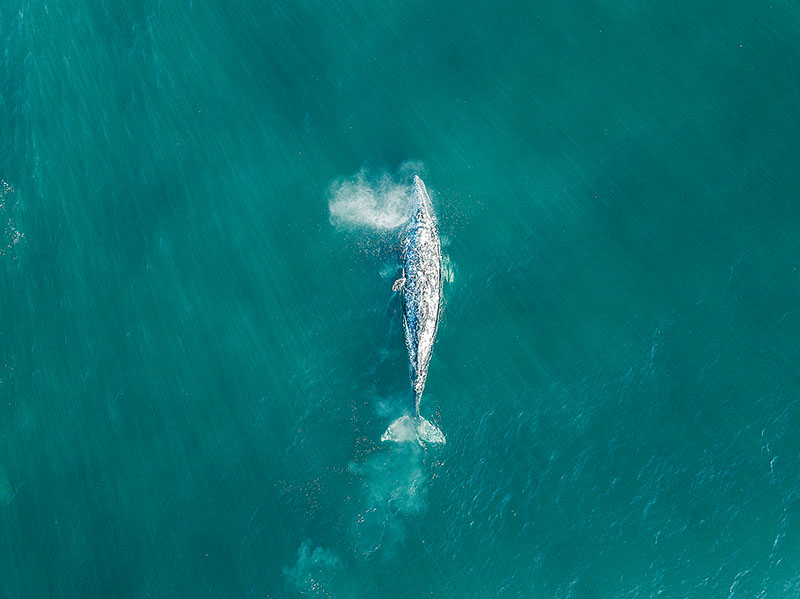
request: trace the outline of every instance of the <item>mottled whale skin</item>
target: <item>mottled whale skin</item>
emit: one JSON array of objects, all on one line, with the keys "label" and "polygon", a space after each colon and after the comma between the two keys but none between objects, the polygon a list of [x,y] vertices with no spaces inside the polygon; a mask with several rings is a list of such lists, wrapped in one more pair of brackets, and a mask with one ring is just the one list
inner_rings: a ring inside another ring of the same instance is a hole
[{"label": "mottled whale skin", "polygon": [[431,201],[422,178],[415,176],[413,181],[414,189],[414,210],[406,231],[403,248],[403,275],[392,287],[402,296],[404,334],[409,357],[409,371],[412,388],[412,403],[408,414],[395,421],[381,439],[397,441],[414,440],[436,443],[445,443],[445,438],[439,430],[420,415],[420,401],[424,390],[438,325],[442,298],[442,255],[436,220]]}]

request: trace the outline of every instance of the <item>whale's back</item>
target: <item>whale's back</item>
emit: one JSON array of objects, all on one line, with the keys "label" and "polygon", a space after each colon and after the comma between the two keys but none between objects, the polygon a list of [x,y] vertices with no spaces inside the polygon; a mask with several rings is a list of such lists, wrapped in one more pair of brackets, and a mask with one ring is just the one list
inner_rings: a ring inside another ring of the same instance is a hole
[{"label": "whale's back", "polygon": [[419,177],[414,177],[416,204],[413,220],[409,226],[404,255],[404,275],[406,279],[403,292],[404,316],[404,327],[410,362],[410,370],[417,411],[419,406],[419,399],[424,389],[428,367],[436,334],[441,303],[441,247],[431,202],[424,184]]}]

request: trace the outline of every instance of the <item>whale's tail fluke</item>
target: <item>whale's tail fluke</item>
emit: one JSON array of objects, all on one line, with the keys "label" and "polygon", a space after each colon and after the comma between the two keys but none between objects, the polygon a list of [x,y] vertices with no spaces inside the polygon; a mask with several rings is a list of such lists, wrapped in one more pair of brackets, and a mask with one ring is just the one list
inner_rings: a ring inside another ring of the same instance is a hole
[{"label": "whale's tail fluke", "polygon": [[393,422],[382,436],[381,441],[405,442],[410,441],[415,441],[421,444],[428,443],[441,444],[445,444],[446,440],[444,435],[437,427],[421,416],[414,417],[410,415],[406,414]]}]

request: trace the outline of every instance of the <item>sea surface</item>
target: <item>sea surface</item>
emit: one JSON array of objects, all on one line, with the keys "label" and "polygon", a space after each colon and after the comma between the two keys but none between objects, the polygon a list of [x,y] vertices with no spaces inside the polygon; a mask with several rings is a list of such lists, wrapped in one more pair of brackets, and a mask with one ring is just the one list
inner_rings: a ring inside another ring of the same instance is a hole
[{"label": "sea surface", "polygon": [[[796,1],[398,1],[2,0],[0,12],[0,598],[655,598],[794,598],[800,595],[800,7]],[[444,256],[444,305],[421,412],[446,434],[445,446],[380,443],[381,434],[409,403],[409,384],[399,296],[392,292],[414,173],[426,181],[438,219]]]}]

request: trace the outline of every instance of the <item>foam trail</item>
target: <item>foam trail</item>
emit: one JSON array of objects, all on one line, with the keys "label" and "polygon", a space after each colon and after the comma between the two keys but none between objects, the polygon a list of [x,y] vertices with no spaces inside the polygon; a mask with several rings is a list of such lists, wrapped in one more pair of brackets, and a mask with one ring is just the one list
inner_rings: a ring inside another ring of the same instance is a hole
[{"label": "foam trail", "polygon": [[405,540],[406,519],[427,510],[427,494],[428,480],[423,462],[424,453],[420,445],[411,443],[392,446],[391,451],[374,454],[362,464],[350,464],[350,470],[362,478],[362,494],[361,509],[353,526],[353,534],[358,554],[367,558],[378,555],[385,561],[394,556],[397,547]]},{"label": "foam trail", "polygon": [[414,202],[413,188],[410,173],[417,172],[422,168],[419,163],[408,161],[400,165],[396,173],[392,174],[384,171],[373,177],[364,167],[352,176],[334,180],[329,187],[329,202],[330,220],[335,226],[343,228],[364,228],[379,231],[386,231],[398,228],[408,222]]},{"label": "foam trail", "polygon": [[341,569],[341,560],[331,551],[319,546],[314,548],[310,539],[305,539],[298,550],[298,557],[296,563],[290,567],[284,567],[282,572],[285,579],[290,588],[302,594],[307,594],[331,596],[329,589],[335,572]]}]

